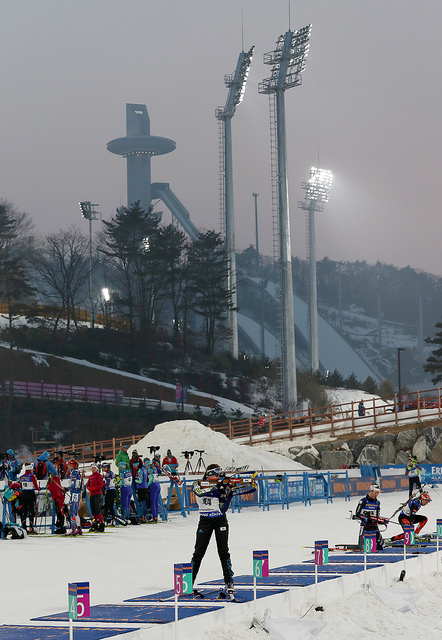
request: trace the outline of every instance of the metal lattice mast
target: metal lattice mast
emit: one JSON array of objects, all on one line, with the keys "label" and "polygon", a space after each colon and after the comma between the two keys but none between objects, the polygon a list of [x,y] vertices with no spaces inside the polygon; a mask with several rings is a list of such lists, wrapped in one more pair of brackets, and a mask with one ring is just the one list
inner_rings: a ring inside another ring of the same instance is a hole
[{"label": "metal lattice mast", "polygon": [[305,67],[305,59],[308,53],[311,24],[295,32],[289,31],[279,37],[275,50],[264,55],[264,63],[272,66],[272,75],[259,84],[259,92],[265,94],[274,94],[276,102],[276,134],[277,140],[279,249],[280,255],[279,262],[281,278],[281,336],[283,379],[283,410],[295,409],[297,402],[296,359],[295,354],[295,330],[293,298],[292,264],[288,189],[286,120],[285,115],[285,91],[302,83],[302,73]]},{"label": "metal lattice mast", "polygon": [[276,318],[278,329],[277,351],[279,356],[277,360],[276,370],[279,401],[282,401],[283,396],[284,358],[284,352],[282,348],[282,297],[281,293],[282,289],[280,258],[280,237],[279,214],[279,205],[278,184],[279,180],[278,163],[278,142],[277,131],[276,98],[275,93],[269,93],[269,100],[270,132],[270,158],[271,180],[272,219],[273,241],[273,255],[274,263],[277,268],[276,296],[278,303],[276,313]]},{"label": "metal lattice mast", "polygon": [[228,288],[231,292],[231,307],[228,311],[228,325],[231,332],[231,352],[234,358],[238,358],[238,329],[237,306],[236,275],[236,260],[234,226],[233,185],[233,170],[231,124],[236,108],[242,101],[244,95],[246,82],[253,56],[254,46],[247,52],[240,52],[235,72],[224,77],[225,85],[230,89],[225,106],[217,108],[215,114],[223,126],[223,151],[224,196],[223,201],[225,216],[225,241],[228,260]]},{"label": "metal lattice mast", "polygon": [[298,207],[306,211],[308,245],[308,249],[307,253],[309,265],[309,297],[308,314],[310,341],[310,366],[312,372],[317,371],[319,367],[318,315],[317,304],[317,286],[316,263],[315,240],[315,222],[314,217],[315,211],[322,211],[324,207],[324,203],[328,201],[332,183],[333,176],[331,171],[320,169],[312,166],[309,181],[301,183],[302,188],[306,190],[305,201],[298,202]]}]

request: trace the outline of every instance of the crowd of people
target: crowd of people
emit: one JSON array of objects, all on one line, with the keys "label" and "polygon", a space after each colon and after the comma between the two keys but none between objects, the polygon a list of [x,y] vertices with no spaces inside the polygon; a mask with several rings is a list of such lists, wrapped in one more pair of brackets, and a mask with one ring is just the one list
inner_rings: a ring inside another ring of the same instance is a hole
[{"label": "crowd of people", "polygon": [[115,473],[111,463],[97,459],[86,472],[85,466],[80,472],[79,461],[75,457],[65,460],[63,451],[57,451],[52,461],[47,450],[38,456],[34,462],[19,464],[13,450],[9,449],[0,461],[0,478],[4,485],[3,500],[9,503],[9,519],[31,535],[37,533],[37,516],[46,517],[51,497],[55,516],[53,532],[57,534],[80,535],[85,527],[92,531],[105,532],[105,525],[158,523],[161,495],[159,477],[164,471],[172,478],[178,475],[178,461],[169,448],[162,462],[158,452],[152,459],[140,456],[135,449],[129,458],[127,445],[123,445],[118,453],[114,462]]}]

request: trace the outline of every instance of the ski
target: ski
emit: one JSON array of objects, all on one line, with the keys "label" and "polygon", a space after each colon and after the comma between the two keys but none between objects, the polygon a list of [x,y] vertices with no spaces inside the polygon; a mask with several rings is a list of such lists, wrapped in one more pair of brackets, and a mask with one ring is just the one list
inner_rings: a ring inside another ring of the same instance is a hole
[{"label": "ski", "polygon": [[170,480],[178,486],[180,486],[183,484],[183,480],[180,477],[178,473],[173,474],[170,471],[167,467],[169,465],[161,466],[161,470],[164,475],[168,476]]}]

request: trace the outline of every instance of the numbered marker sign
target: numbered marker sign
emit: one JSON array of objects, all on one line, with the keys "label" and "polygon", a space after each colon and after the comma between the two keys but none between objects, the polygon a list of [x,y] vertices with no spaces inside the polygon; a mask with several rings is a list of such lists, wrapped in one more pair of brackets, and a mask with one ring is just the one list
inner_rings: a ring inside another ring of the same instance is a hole
[{"label": "numbered marker sign", "polygon": [[90,617],[90,591],[88,582],[84,582],[80,583],[68,583],[68,590],[69,614],[69,619],[74,620],[85,617]]},{"label": "numbered marker sign", "polygon": [[268,550],[257,550],[253,552],[253,576],[257,578],[264,577],[268,577],[269,573],[269,565]]},{"label": "numbered marker sign", "polygon": [[411,525],[407,525],[405,526],[404,527],[404,544],[407,545],[414,545],[415,541],[415,536],[414,527]]},{"label": "numbered marker sign", "polygon": [[179,596],[192,593],[193,588],[192,579],[192,565],[189,563],[183,563],[179,564],[174,564],[174,593]]},{"label": "numbered marker sign", "polygon": [[328,564],[328,540],[322,540],[320,541],[315,541],[315,564],[318,565]]},{"label": "numbered marker sign", "polygon": [[377,551],[376,540],[376,533],[377,532],[374,531],[370,532],[365,532],[364,535],[364,553],[373,553]]},{"label": "numbered marker sign", "polygon": [[437,538],[442,538],[442,519],[437,519],[436,522],[436,534]]}]

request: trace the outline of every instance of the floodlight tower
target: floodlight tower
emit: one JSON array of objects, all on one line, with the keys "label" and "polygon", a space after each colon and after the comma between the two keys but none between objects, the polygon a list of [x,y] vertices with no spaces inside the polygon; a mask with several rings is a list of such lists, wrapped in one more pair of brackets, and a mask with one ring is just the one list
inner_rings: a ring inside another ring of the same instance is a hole
[{"label": "floodlight tower", "polygon": [[93,204],[89,201],[81,201],[79,205],[82,217],[89,221],[89,290],[90,312],[90,327],[94,328],[94,307],[93,298],[92,275],[93,268],[92,267],[93,263],[92,254],[92,224],[93,220],[101,219],[101,213],[94,209],[100,205],[96,204]]},{"label": "floodlight tower", "polygon": [[306,190],[305,200],[298,202],[298,207],[308,212],[308,252],[309,268],[309,307],[310,363],[312,372],[317,371],[319,367],[318,328],[317,293],[316,261],[315,248],[315,228],[314,215],[315,211],[322,211],[324,207],[324,203],[328,202],[333,179],[333,175],[331,171],[320,169],[313,166],[310,171],[310,177],[308,182],[301,183],[302,188]]},{"label": "floodlight tower", "polygon": [[293,294],[288,186],[287,167],[285,102],[285,91],[302,83],[301,73],[305,70],[305,59],[308,54],[311,24],[297,31],[289,31],[279,37],[274,51],[264,54],[264,63],[272,66],[271,77],[263,80],[258,87],[259,93],[268,94],[270,98],[271,118],[271,134],[275,128],[272,117],[273,112],[277,121],[273,151],[277,154],[277,193],[275,193],[279,238],[279,258],[281,281],[280,285],[281,299],[281,330],[282,394],[283,408],[288,411],[296,407],[297,401],[297,393]]},{"label": "floodlight tower", "polygon": [[228,312],[228,324],[231,331],[231,351],[234,358],[238,358],[238,331],[237,308],[236,273],[235,237],[234,232],[233,176],[231,121],[235,113],[236,108],[242,101],[244,96],[246,83],[253,55],[254,47],[251,47],[248,52],[242,51],[239,55],[237,65],[234,73],[225,75],[224,82],[229,89],[228,97],[224,107],[218,107],[215,112],[216,117],[222,125],[222,169],[220,173],[223,185],[222,194],[222,205],[225,228],[225,241],[228,260],[228,288],[232,292],[231,297],[232,308]]}]

